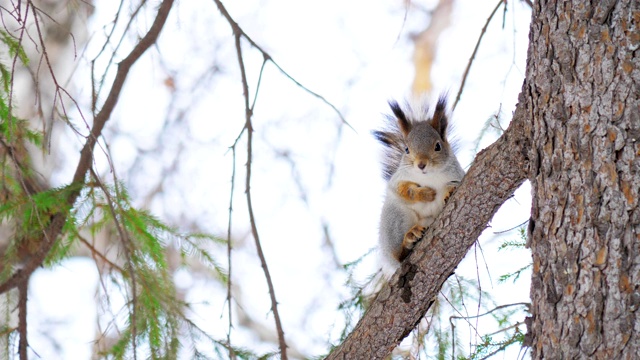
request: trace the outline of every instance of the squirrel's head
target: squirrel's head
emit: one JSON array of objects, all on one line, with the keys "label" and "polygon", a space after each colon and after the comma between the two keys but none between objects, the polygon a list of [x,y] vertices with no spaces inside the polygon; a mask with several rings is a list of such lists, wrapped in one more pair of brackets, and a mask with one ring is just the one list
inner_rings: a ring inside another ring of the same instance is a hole
[{"label": "squirrel's head", "polygon": [[397,121],[400,130],[402,134],[405,150],[402,160],[405,164],[409,164],[425,174],[429,169],[437,168],[446,164],[448,159],[453,156],[451,147],[447,140],[446,134],[448,123],[448,119],[446,113],[446,99],[440,98],[436,106],[433,116],[429,119],[415,119],[406,115],[397,102],[390,102],[391,109]]}]

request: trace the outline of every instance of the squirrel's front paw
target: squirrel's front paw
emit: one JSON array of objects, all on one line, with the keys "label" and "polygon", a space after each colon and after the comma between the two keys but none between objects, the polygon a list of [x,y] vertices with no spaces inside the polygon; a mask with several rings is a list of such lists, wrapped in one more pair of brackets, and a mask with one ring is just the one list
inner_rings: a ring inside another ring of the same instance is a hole
[{"label": "squirrel's front paw", "polygon": [[429,202],[434,200],[436,195],[436,191],[432,188],[427,186],[421,186],[416,183],[408,181],[400,181],[397,187],[397,193],[403,198],[408,201],[415,202]]},{"label": "squirrel's front paw", "polygon": [[415,243],[419,241],[423,236],[427,229],[423,226],[418,225],[414,225],[405,235],[402,244],[403,248],[410,250],[415,246]]}]

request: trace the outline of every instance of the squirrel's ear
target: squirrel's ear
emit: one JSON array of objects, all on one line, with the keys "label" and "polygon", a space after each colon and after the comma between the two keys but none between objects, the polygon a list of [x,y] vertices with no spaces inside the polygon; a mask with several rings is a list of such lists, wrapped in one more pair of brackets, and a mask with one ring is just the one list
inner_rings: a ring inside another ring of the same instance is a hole
[{"label": "squirrel's ear", "polygon": [[446,138],[446,131],[448,124],[448,120],[446,112],[446,100],[444,97],[440,97],[437,103],[434,114],[432,118],[431,123],[432,127],[436,130],[442,139],[445,140]]},{"label": "squirrel's ear", "polygon": [[379,141],[385,145],[391,147],[395,146],[396,144],[396,140],[394,136],[390,133],[389,132],[379,131],[377,130],[372,132],[373,136]]},{"label": "squirrel's ear", "polygon": [[401,131],[406,138],[410,132],[412,127],[410,121],[406,117],[406,116],[399,105],[396,101],[390,101],[389,104],[393,113],[397,120],[399,127]]}]

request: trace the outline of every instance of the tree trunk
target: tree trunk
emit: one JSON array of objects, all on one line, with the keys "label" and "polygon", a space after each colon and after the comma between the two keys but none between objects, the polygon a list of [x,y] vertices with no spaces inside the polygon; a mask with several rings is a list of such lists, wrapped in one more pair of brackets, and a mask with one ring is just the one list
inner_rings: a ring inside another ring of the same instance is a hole
[{"label": "tree trunk", "polygon": [[640,351],[640,276],[640,210],[638,203],[640,184],[640,71],[640,2],[636,0],[612,1],[536,1],[534,5],[528,58],[527,79],[533,119],[532,131],[531,178],[533,194],[531,247],[534,263],[531,288],[533,322],[531,330],[533,359],[636,359]]}]

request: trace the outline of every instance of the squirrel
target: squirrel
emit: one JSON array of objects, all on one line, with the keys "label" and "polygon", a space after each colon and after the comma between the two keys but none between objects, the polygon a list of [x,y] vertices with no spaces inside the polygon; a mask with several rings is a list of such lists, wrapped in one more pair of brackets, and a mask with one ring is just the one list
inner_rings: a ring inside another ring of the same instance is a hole
[{"label": "squirrel", "polygon": [[460,183],[465,173],[455,155],[447,136],[448,119],[446,112],[446,97],[440,96],[432,117],[428,119],[427,108],[419,109],[409,106],[404,111],[396,101],[389,102],[393,115],[386,116],[390,125],[385,129],[373,131],[373,136],[385,146],[383,169],[384,178],[387,182],[386,194],[381,214],[379,234],[379,245],[384,257],[396,268],[407,256],[442,210],[446,201]]}]

